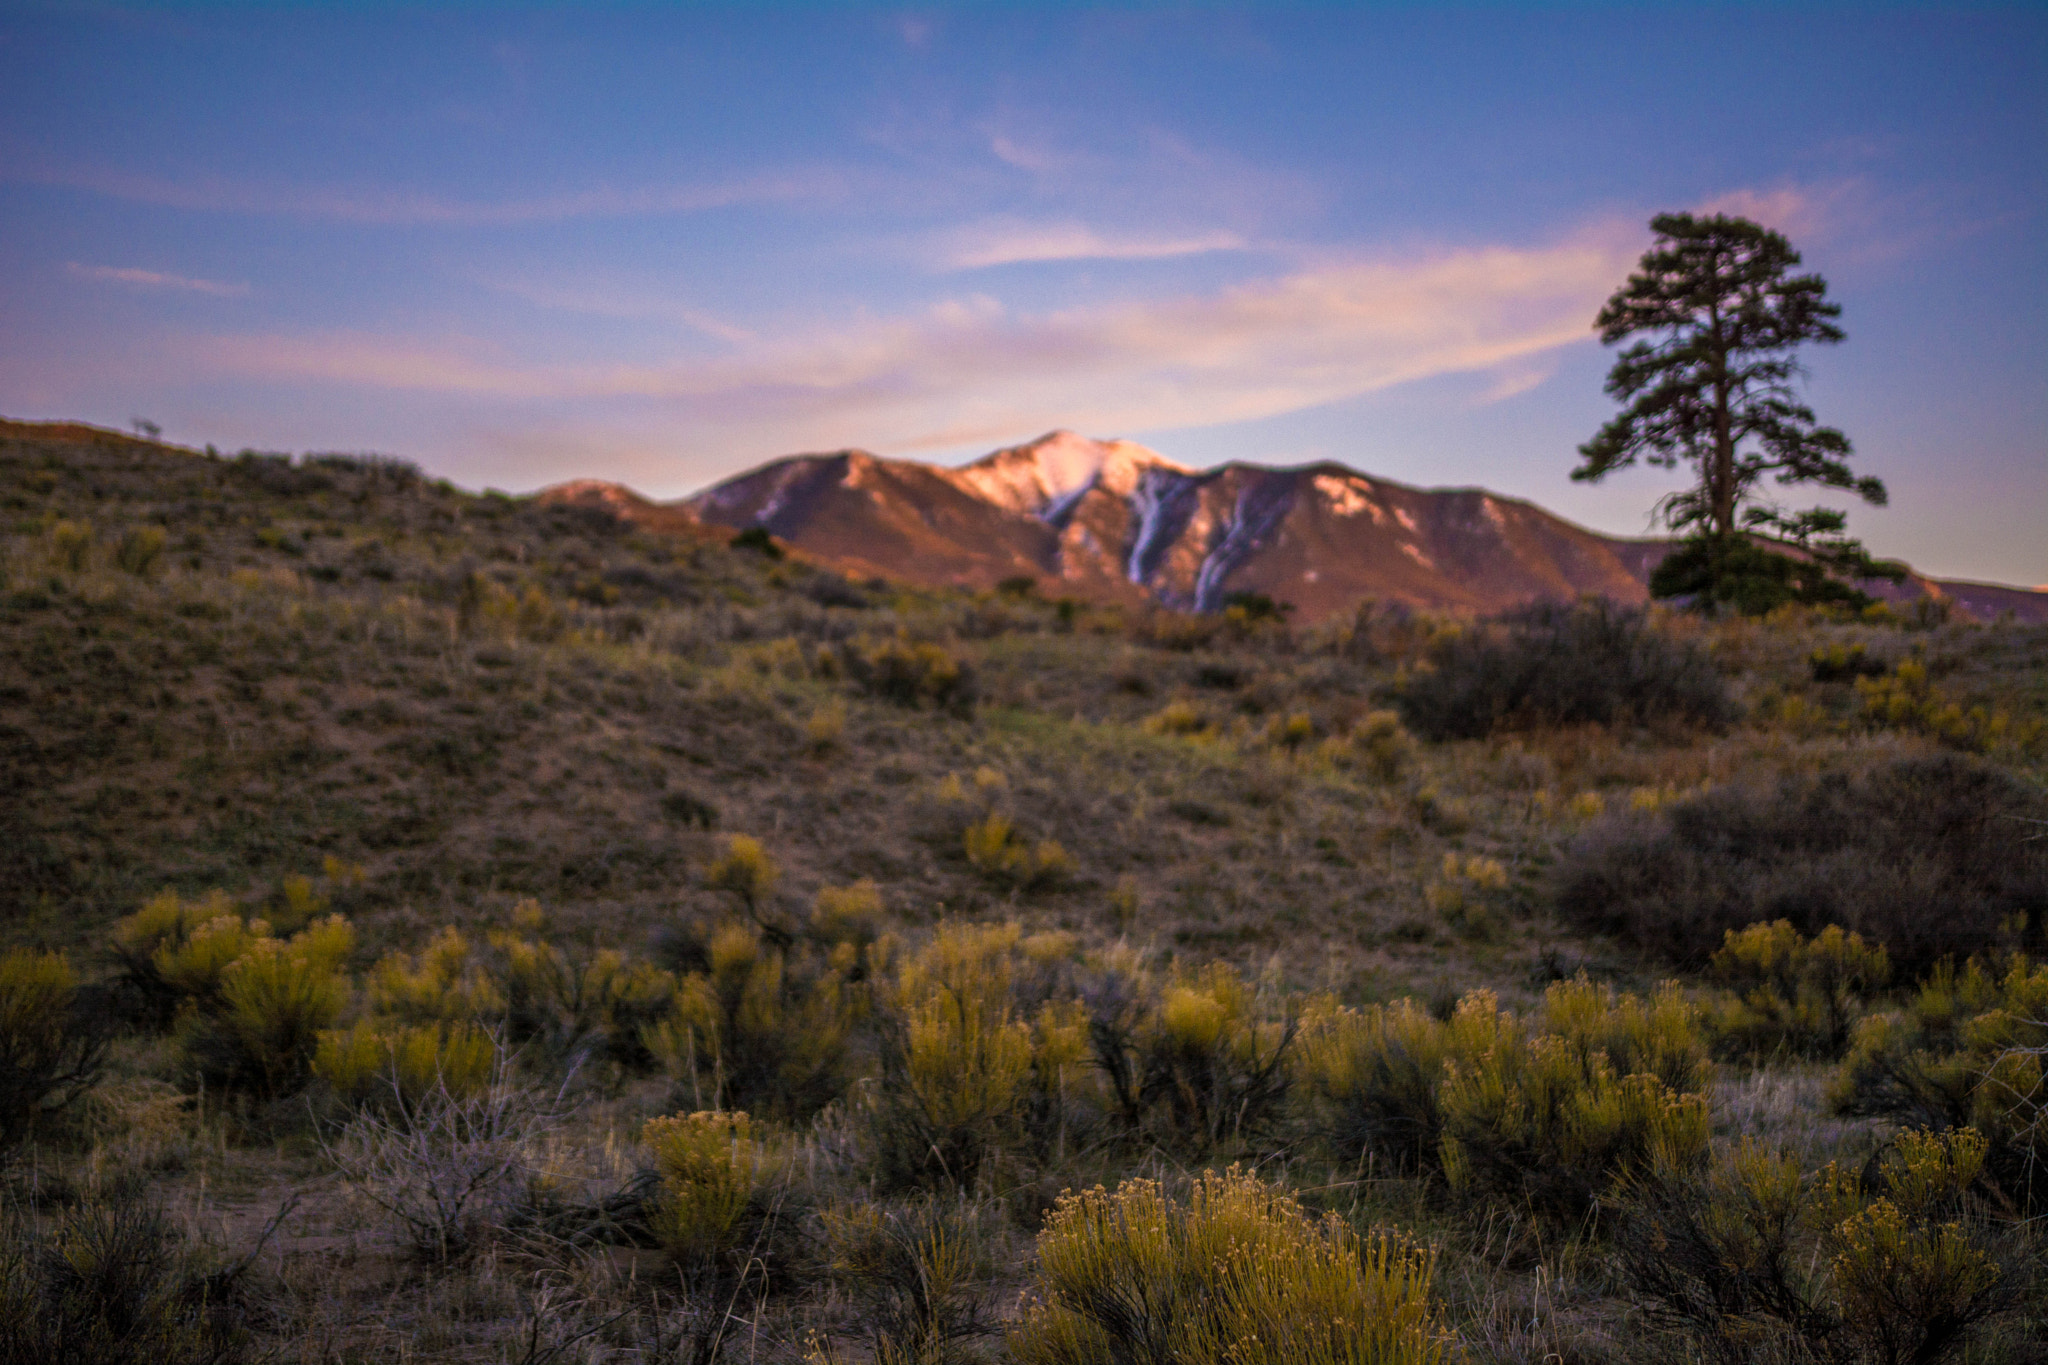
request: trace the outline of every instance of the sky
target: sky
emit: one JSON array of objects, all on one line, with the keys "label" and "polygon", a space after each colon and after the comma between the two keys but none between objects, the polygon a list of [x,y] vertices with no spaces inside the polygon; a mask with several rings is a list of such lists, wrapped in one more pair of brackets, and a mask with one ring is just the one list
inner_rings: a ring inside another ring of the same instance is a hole
[{"label": "sky", "polygon": [[465,486],[522,490],[594,476],[673,498],[787,453],[852,448],[952,463],[1059,428],[1135,439],[1182,463],[1335,461],[1408,484],[1487,486],[1609,533],[1640,534],[1673,476],[1641,469],[1574,484],[1575,450],[1615,411],[1592,318],[1652,239],[1646,221],[1661,210],[1738,212],[1787,233],[1842,306],[1846,343],[1809,350],[1806,399],[1891,489],[1890,507],[1853,509],[1850,529],[1930,574],[2048,585],[2048,7],[1325,6],[323,6],[0,5],[0,415],[124,426],[141,417],[190,446],[394,453]]}]

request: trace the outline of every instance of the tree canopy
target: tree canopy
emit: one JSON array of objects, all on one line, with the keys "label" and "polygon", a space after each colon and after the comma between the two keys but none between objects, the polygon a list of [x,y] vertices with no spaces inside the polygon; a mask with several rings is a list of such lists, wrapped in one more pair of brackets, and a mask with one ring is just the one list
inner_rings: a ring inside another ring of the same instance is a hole
[{"label": "tree canopy", "polygon": [[[1805,343],[1833,344],[1845,339],[1821,276],[1790,273],[1802,258],[1782,234],[1740,217],[1675,213],[1652,219],[1656,240],[1627,281],[1606,303],[1594,323],[1607,345],[1640,337],[1618,355],[1604,390],[1626,406],[1579,450],[1574,480],[1595,481],[1640,461],[1663,469],[1691,465],[1696,481],[1659,502],[1658,514],[1672,529],[1714,541],[1756,532],[1790,543],[1815,562],[1859,576],[1896,575],[1896,566],[1874,562],[1845,532],[1845,514],[1825,507],[1791,513],[1768,499],[1758,486],[1768,474],[1780,485],[1811,484],[1849,491],[1876,506],[1888,497],[1882,481],[1850,471],[1851,443],[1841,431],[1821,425],[1795,391],[1804,372],[1794,353]],[[1728,561],[1727,553],[1697,554],[1705,568]]]}]

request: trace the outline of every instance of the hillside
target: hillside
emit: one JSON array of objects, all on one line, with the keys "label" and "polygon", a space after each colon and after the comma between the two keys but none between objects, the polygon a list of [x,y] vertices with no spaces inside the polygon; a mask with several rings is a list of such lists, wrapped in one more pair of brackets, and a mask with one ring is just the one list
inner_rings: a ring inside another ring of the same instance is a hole
[{"label": "hillside", "polygon": [[[923,1360],[965,1365],[1083,1360],[1039,1316],[1062,1191],[1125,1188],[1120,1208],[1226,1194],[1293,1239],[1272,1268],[1276,1295],[1356,1232],[1429,1249],[1407,1293],[1418,1363],[1684,1359],[1690,1326],[1658,1315],[1662,1281],[1628,1258],[1628,1220],[1659,1216],[1630,1153],[1682,1149],[1700,1179],[1763,1142],[1806,1187],[1893,1160],[1905,1109],[1842,1048],[1868,1016],[1950,1018],[1966,994],[1971,1039],[2048,989],[2048,972],[2004,953],[2048,943],[2048,854],[2024,832],[2048,814],[2048,629],[1884,613],[1720,621],[1589,604],[1528,627],[1380,608],[1316,624],[1027,591],[918,587],[836,568],[599,484],[528,499],[465,493],[392,459],[188,451],[81,426],[2,425],[0,448],[0,1056],[88,1058],[90,1085],[0,1109],[0,1235],[36,1254],[0,1255],[0,1359],[89,1359],[112,1336],[158,1363]],[[1940,1275],[1987,1264],[2014,1294],[1985,1302],[1969,1360],[2020,1365],[2043,1330],[2038,1224],[2039,1122],[1981,1105],[1999,1197],[1940,1205]],[[1087,505],[1072,474],[1018,459],[916,485],[961,507]],[[1913,993],[1939,957],[1984,950],[2010,978]],[[1775,918],[1746,937],[1755,990],[1704,966],[1726,929]],[[1837,1268],[1828,1228],[1798,1224],[1785,1260]],[[1596,1126],[1531,1121],[1537,1087]],[[1868,1106],[1844,1116],[1825,1097],[1852,1081]],[[1158,478],[1132,459],[1081,482]],[[2004,1059],[1942,1058],[1965,1081]],[[1500,700],[1533,661],[1543,691]]]}]

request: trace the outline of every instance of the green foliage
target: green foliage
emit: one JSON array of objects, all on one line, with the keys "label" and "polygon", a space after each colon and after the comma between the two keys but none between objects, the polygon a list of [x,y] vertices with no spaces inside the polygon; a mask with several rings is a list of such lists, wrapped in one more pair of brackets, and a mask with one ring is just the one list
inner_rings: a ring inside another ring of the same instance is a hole
[{"label": "green foliage", "polygon": [[1275,1011],[1228,963],[1213,963],[1196,970],[1177,969],[1164,983],[1157,982],[1131,962],[1092,1000],[1089,1040],[1125,1128],[1175,1150],[1198,1153],[1258,1137],[1278,1121],[1294,1078],[1288,1062],[1301,1025],[1291,1000]]},{"label": "green foliage", "polygon": [[47,1220],[11,1203],[0,1212],[0,1365],[52,1365],[53,1361],[95,1365],[231,1365],[251,1356],[248,1314],[238,1282],[243,1267],[223,1265],[190,1243],[161,1208],[136,1201],[93,1199]]},{"label": "green foliage", "polygon": [[1464,1197],[1504,1201],[1566,1224],[1579,1223],[1622,1181],[1652,1169],[1693,1167],[1705,1158],[1710,1134],[1705,1086],[1709,1072],[1695,1016],[1674,989],[1650,1001],[1604,992],[1583,980],[1553,985],[1546,1001],[1543,1032],[1529,1036],[1510,1021],[1498,1041],[1474,1058],[1448,1057],[1438,1100],[1442,1116],[1441,1164],[1449,1186]]},{"label": "green foliage", "polygon": [[307,928],[287,941],[258,935],[221,973],[218,1008],[185,1016],[180,1028],[181,1039],[197,1070],[212,1083],[273,1099],[295,1092],[305,1081],[322,1032],[330,1028],[349,1000],[350,986],[341,966],[354,944],[354,931],[337,915]]},{"label": "green foliage", "polygon": [[1858,611],[1876,600],[1833,575],[1823,563],[1768,548],[1746,535],[1728,536],[1695,536],[1679,544],[1653,570],[1648,581],[1652,596],[1661,599],[1685,598],[1698,608],[1726,607],[1746,616],[1761,617],[1789,604],[1841,607]]},{"label": "green foliage", "polygon": [[1842,1113],[1882,1116],[1942,1130],[1971,1126],[1985,1142],[1984,1174],[2013,1204],[2034,1208],[2048,1207],[2048,964],[2032,965],[2025,956],[2015,956],[2001,973],[1974,958],[1959,971],[1945,965],[1934,971],[1901,1012],[1871,1016],[1858,1027],[1830,1098]]},{"label": "green foliage", "polygon": [[1748,1142],[1704,1171],[1659,1172],[1634,1190],[1617,1239],[1621,1265],[1633,1288],[1712,1361],[1817,1361],[1827,1365],[1894,1365],[1955,1359],[1981,1325],[2017,1303],[2026,1278],[2010,1240],[1987,1219],[1969,1193],[1982,1168],[1986,1144],[1975,1132],[1965,1128],[1945,1135],[1901,1132],[1862,1180],[1834,1166],[1804,1173],[1794,1158]]},{"label": "green foliage", "polygon": [[1677,724],[1715,726],[1730,718],[1730,704],[1720,672],[1701,651],[1654,628],[1645,613],[1599,600],[1572,606],[1538,605],[1504,615],[1495,622],[1440,637],[1429,652],[1429,668],[1416,674],[1400,693],[1401,712],[1409,726],[1429,740],[1477,738],[1508,729],[1580,724],[1627,725]]},{"label": "green foliage", "polygon": [[349,1029],[322,1032],[310,1065],[312,1074],[350,1107],[379,1106],[400,1120],[441,1091],[458,1099],[474,1096],[490,1084],[499,1066],[498,1048],[488,1032],[470,1023],[409,1025],[360,1021]]},{"label": "green foliage", "polygon": [[728,543],[734,549],[756,552],[771,560],[782,560],[787,553],[764,526],[753,526],[741,530]]},{"label": "green foliage", "polygon": [[1431,1303],[1432,1257],[1384,1235],[1362,1238],[1333,1214],[1314,1220],[1291,1196],[1234,1167],[1225,1174],[1208,1173],[1195,1180],[1185,1204],[1172,1200],[1153,1181],[1129,1180],[1113,1193],[1100,1189],[1063,1196],[1039,1237],[1038,1298],[1010,1339],[1011,1352],[1025,1365],[1097,1365],[1105,1360],[1150,1365],[1224,1365],[1228,1362],[1284,1361],[1307,1365],[1428,1365],[1444,1359],[1446,1343]]},{"label": "green foliage", "polygon": [[1504,1200],[1567,1222],[1580,1218],[1622,1178],[1653,1165],[1694,1163],[1703,1154],[1708,1135],[1706,1097],[1712,1075],[1697,1014],[1674,986],[1646,999],[1618,993],[1581,978],[1550,987],[1541,1014],[1530,1023],[1500,1009],[1492,992],[1470,992],[1442,1022],[1408,1001],[1356,1011],[1322,1001],[1310,1009],[1298,1063],[1308,1128],[1339,1160],[1378,1160],[1395,1172],[1443,1176],[1454,1190],[1471,1198]]},{"label": "green foliage", "polygon": [[4,1153],[28,1136],[39,1117],[65,1108],[95,1084],[103,1067],[109,1039],[103,1002],[81,993],[75,973],[63,955],[16,948],[0,956],[0,1153]]},{"label": "green foliage", "polygon": [[1865,721],[1875,727],[1907,730],[1929,735],[1950,746],[1970,752],[1987,753],[2007,746],[2022,752],[2037,751],[2048,728],[2039,720],[2016,722],[2008,712],[1978,705],[1967,708],[1949,700],[1931,683],[1925,662],[1915,659],[1902,660],[1893,672],[1854,680]]},{"label": "green foliage", "polygon": [[1755,485],[1769,473],[1780,484],[1812,483],[1852,492],[1881,507],[1887,496],[1880,480],[1850,474],[1850,442],[1837,430],[1816,425],[1814,414],[1792,396],[1800,369],[1793,353],[1800,344],[1840,342],[1839,306],[1825,301],[1826,285],[1818,275],[1789,275],[1801,258],[1782,235],[1740,217],[1665,213],[1650,221],[1658,238],[1629,279],[1604,305],[1595,323],[1607,345],[1648,334],[1621,352],[1607,379],[1606,393],[1629,405],[1581,449],[1574,480],[1595,481],[1640,459],[1663,470],[1689,463],[1696,482],[1663,500],[1658,510],[1673,529],[1702,528],[1715,537],[1732,537],[1741,524],[1769,526],[1801,539],[1840,534],[1841,515],[1825,509],[1790,516],[1756,500]]},{"label": "green foliage", "polygon": [[1839,1060],[1857,1023],[1890,979],[1890,962],[1883,948],[1831,924],[1809,941],[1786,920],[1731,931],[1708,966],[1726,993],[1710,1010],[1710,1026],[1720,1048],[1729,1055],[1751,1057],[1787,1055]]},{"label": "green foliage", "polygon": [[710,864],[706,873],[707,884],[714,889],[729,892],[737,897],[748,914],[759,920],[781,875],[778,866],[759,841],[751,836],[736,834],[727,838],[724,853]]},{"label": "green foliage", "polygon": [[88,566],[94,537],[89,523],[60,520],[50,528],[49,536],[52,550],[58,564],[70,573],[82,573]]}]

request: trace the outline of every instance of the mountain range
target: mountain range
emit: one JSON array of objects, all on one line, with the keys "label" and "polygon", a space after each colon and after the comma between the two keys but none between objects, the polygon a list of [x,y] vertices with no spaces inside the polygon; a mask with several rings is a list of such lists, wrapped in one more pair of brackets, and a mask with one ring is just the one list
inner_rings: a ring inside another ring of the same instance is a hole
[{"label": "mountain range", "polygon": [[[1296,620],[1311,621],[1350,611],[1365,597],[1435,611],[1487,613],[1538,600],[1567,600],[1592,593],[1630,604],[1647,600],[1647,577],[1673,544],[1664,538],[1616,538],[1587,530],[1530,503],[1475,488],[1419,489],[1329,462],[1283,468],[1240,462],[1193,470],[1129,440],[1097,441],[1063,429],[953,468],[850,450],[778,459],[676,502],[656,503],[618,485],[587,479],[553,487],[543,497],[601,504],[627,520],[665,529],[765,530],[804,556],[853,576],[980,589],[1027,577],[1049,595],[1197,610],[1216,610],[1236,593],[1258,593],[1293,607]],[[2048,592],[1912,575],[1902,583],[1873,582],[1865,589],[1896,602],[1929,596],[1972,618],[2048,621]]]}]

